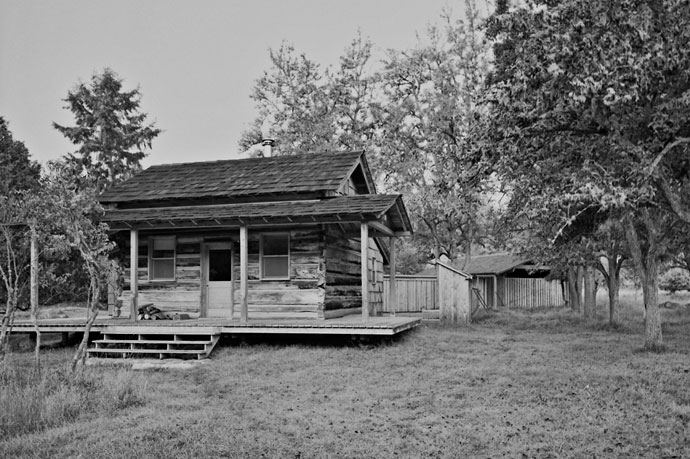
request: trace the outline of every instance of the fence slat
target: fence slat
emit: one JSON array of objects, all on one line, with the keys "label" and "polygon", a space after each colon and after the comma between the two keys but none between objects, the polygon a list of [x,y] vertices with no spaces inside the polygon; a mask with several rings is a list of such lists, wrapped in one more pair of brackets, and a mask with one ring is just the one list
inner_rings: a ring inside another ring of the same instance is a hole
[{"label": "fence slat", "polygon": [[[439,309],[436,303],[437,293],[437,282],[435,277],[429,276],[420,276],[396,275],[397,293],[397,312],[420,312],[423,310],[428,310]],[[384,280],[383,312],[390,312],[389,300],[390,284],[389,276],[385,275]]]},{"label": "fence slat", "polygon": [[507,307],[518,308],[529,308],[560,306],[564,305],[566,300],[563,296],[563,292],[559,281],[547,281],[541,278],[504,278],[504,302]]}]

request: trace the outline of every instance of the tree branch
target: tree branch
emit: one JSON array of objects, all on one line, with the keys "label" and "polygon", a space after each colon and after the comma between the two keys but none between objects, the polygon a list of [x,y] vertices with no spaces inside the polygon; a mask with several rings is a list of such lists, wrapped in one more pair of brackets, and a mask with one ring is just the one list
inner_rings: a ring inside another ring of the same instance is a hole
[{"label": "tree branch", "polygon": [[654,174],[659,164],[665,155],[674,148],[679,145],[686,143],[690,143],[690,138],[686,137],[679,137],[674,141],[669,144],[665,147],[661,151],[650,165],[647,172],[648,176],[650,176]]},{"label": "tree branch", "polygon": [[666,179],[660,178],[660,186],[663,192],[665,197],[674,213],[682,220],[687,223],[690,223],[690,211],[683,208],[680,197],[672,190]]}]

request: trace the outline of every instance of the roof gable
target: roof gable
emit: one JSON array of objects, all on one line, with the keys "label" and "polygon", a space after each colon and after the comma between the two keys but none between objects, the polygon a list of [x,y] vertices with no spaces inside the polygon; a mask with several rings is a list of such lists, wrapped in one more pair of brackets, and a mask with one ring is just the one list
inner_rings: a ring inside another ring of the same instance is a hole
[{"label": "roof gable", "polygon": [[149,167],[132,178],[106,191],[100,198],[101,203],[110,203],[183,200],[210,198],[237,198],[295,193],[336,194],[343,183],[356,171],[362,171],[368,193],[375,193],[363,151],[335,152],[286,156],[159,165]]}]

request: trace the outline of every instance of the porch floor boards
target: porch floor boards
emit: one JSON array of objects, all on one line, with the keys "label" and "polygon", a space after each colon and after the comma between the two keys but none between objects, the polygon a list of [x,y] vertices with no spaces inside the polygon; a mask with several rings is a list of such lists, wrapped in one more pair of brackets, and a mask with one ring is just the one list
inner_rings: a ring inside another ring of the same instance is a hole
[{"label": "porch floor boards", "polygon": [[[246,322],[220,318],[205,318],[182,320],[152,320],[132,322],[127,318],[109,318],[97,319],[90,330],[94,332],[105,333],[162,334],[240,334],[276,334],[343,335],[380,336],[392,336],[414,328],[421,324],[422,318],[399,316],[370,316],[365,323],[359,314],[324,320],[314,319],[250,319]],[[84,332],[84,319],[64,318],[42,319],[38,321],[39,330],[46,333],[57,332]],[[34,325],[28,320],[16,320],[12,329],[12,333],[34,333]]]}]

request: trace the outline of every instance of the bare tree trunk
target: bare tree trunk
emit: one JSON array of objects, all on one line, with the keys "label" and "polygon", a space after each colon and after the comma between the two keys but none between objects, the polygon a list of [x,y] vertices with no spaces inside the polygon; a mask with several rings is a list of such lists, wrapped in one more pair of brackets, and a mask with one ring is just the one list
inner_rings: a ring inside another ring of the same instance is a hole
[{"label": "bare tree trunk", "polygon": [[643,292],[646,315],[645,324],[645,349],[652,350],[656,350],[663,347],[663,342],[660,312],[658,306],[658,266],[655,265],[648,267],[648,276],[643,285]]},{"label": "bare tree trunk", "polygon": [[642,284],[644,300],[645,324],[645,339],[644,348],[648,350],[656,350],[663,347],[660,312],[658,306],[658,258],[659,254],[657,222],[650,216],[646,209],[643,215],[643,221],[645,228],[645,253],[643,253],[640,238],[630,216],[626,218],[625,234],[634,263]]},{"label": "bare tree trunk", "polygon": [[583,312],[584,300],[583,294],[584,282],[584,266],[577,266],[577,277],[576,288],[577,286],[576,292],[578,300],[579,312]]},{"label": "bare tree trunk", "polygon": [[609,267],[607,279],[607,283],[609,302],[609,323],[613,325],[620,323],[619,310],[620,307],[619,302],[620,278],[620,270],[622,263],[622,261],[616,254],[608,256],[608,263]]},{"label": "bare tree trunk", "polygon": [[31,228],[30,233],[31,242],[30,253],[30,296],[31,318],[34,327],[36,338],[35,344],[34,359],[35,369],[40,378],[41,369],[40,356],[41,334],[40,328],[38,322],[38,257],[37,236],[34,228]]},{"label": "bare tree trunk", "polygon": [[470,264],[472,256],[472,249],[473,229],[471,225],[469,225],[467,239],[465,245],[465,253],[464,262],[462,270],[466,270]]},{"label": "bare tree trunk", "polygon": [[98,306],[100,295],[100,285],[98,279],[98,272],[92,268],[89,268],[90,281],[90,285],[88,298],[87,319],[82,340],[71,362],[71,371],[74,372],[79,363],[84,363],[86,356],[86,351],[92,326],[98,314]]},{"label": "bare tree trunk", "polygon": [[9,341],[9,335],[11,331],[13,320],[14,313],[13,302],[11,298],[14,292],[11,290],[7,292],[8,298],[6,305],[6,309],[1,321],[0,330],[0,349],[3,349],[2,360],[7,353],[8,348],[6,345]]},{"label": "bare tree trunk", "polygon": [[569,300],[569,304],[572,311],[579,312],[580,310],[580,297],[578,293],[578,277],[577,268],[569,267],[568,270],[568,282]]},{"label": "bare tree trunk", "polygon": [[593,268],[589,265],[584,268],[584,301],[583,314],[586,319],[593,319],[595,316],[596,304],[594,274]]}]

